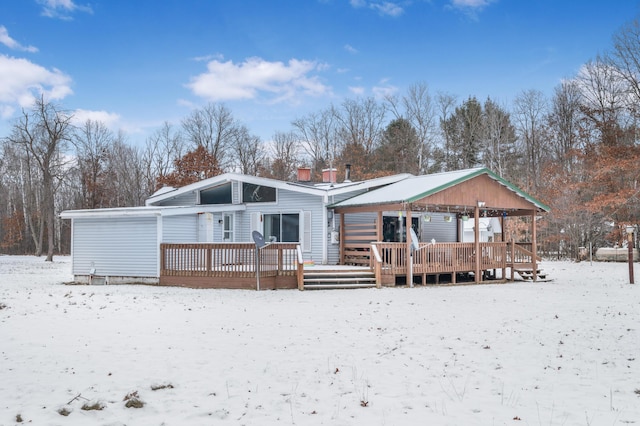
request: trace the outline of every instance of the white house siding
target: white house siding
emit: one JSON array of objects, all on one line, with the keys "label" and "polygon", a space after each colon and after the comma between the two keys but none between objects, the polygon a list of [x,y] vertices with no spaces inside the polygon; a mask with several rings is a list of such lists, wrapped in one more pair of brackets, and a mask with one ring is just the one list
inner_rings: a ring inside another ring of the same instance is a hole
[{"label": "white house siding", "polygon": [[73,219],[73,274],[77,276],[84,276],[89,275],[91,270],[95,268],[95,275],[99,276],[128,277],[157,277],[158,262],[157,255],[158,251],[157,242],[157,216],[139,217]]},{"label": "white house siding", "polygon": [[184,215],[163,217],[162,230],[162,242],[169,243],[183,243],[198,242],[198,225],[196,213],[191,215]]},{"label": "white house siding", "polygon": [[179,195],[174,198],[170,198],[153,205],[164,206],[181,206],[196,205],[197,201],[197,192],[189,192],[184,194]]},{"label": "white house siding", "polygon": [[[322,223],[323,219],[322,211],[324,207],[321,196],[295,192],[279,189],[277,195],[277,203],[253,203],[247,204],[246,211],[237,213],[236,220],[236,237],[241,239],[235,241],[248,242],[253,242],[251,235],[251,219],[252,213],[258,212],[264,214],[287,213],[299,213],[301,224],[304,219],[304,211],[311,211],[312,231],[311,251],[302,253],[305,260],[313,260],[317,263],[322,263],[322,233],[318,231],[322,229],[328,232],[327,225]],[[303,235],[303,228],[300,232],[301,239]]]},{"label": "white house siding", "polygon": [[[457,223],[456,214],[450,214],[452,218],[451,222],[445,222],[445,216],[450,215],[446,213],[424,213],[423,215],[419,216],[420,220],[421,233],[420,238],[422,242],[429,242],[434,239],[438,242],[458,242]],[[430,221],[426,222],[422,219],[426,215],[430,216]]]}]

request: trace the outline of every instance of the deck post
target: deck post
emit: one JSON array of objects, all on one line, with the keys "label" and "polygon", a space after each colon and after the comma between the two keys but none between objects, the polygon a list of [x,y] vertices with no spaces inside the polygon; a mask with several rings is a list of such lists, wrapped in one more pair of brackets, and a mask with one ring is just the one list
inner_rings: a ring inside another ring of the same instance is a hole
[{"label": "deck post", "polygon": [[343,212],[340,213],[339,242],[339,263],[344,266],[345,256],[344,250],[345,236],[345,217],[344,219],[345,213]]},{"label": "deck post", "polygon": [[536,220],[536,212],[534,209],[531,216],[532,224],[531,226],[532,230],[532,269],[533,267],[532,274],[532,278],[534,282],[537,281],[537,240],[536,235],[537,231]]},{"label": "deck post", "polygon": [[474,239],[475,261],[474,273],[475,277],[475,283],[481,283],[480,274],[481,263],[480,242],[479,243],[480,236],[479,223],[480,209],[478,203],[476,203],[474,214]]},{"label": "deck post", "polygon": [[383,231],[383,211],[381,210],[377,213],[376,234],[376,241],[382,241],[383,237],[382,233]]},{"label": "deck post", "polygon": [[413,287],[413,253],[411,249],[412,241],[411,233],[412,225],[412,215],[411,208],[406,210],[406,221],[407,223],[405,228],[406,240],[406,252],[405,259],[407,263],[406,268],[408,272],[409,287]]},{"label": "deck post", "polygon": [[510,242],[511,247],[510,251],[511,255],[511,282],[515,281],[515,239],[512,238]]}]

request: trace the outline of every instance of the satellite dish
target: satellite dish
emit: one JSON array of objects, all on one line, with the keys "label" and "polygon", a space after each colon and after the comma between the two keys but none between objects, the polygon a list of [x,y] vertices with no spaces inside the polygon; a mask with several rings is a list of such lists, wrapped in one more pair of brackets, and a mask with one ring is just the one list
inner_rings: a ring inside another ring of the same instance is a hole
[{"label": "satellite dish", "polygon": [[415,231],[413,228],[410,228],[411,242],[411,246],[414,251],[419,249],[419,241]]},{"label": "satellite dish", "polygon": [[266,243],[263,235],[258,231],[253,231],[252,233],[252,237],[258,249],[263,248],[263,247],[268,244]]}]

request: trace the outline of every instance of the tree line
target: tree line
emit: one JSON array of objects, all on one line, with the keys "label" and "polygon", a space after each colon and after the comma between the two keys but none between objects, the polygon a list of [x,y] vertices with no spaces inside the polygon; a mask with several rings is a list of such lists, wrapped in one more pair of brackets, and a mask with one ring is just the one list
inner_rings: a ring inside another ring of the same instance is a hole
[{"label": "tree line", "polygon": [[[585,64],[576,75],[561,82],[549,97],[537,90],[522,90],[508,106],[489,98],[480,100],[473,96],[461,100],[453,94],[431,91],[425,82],[414,83],[403,93],[379,99],[372,97],[349,99],[294,119],[287,130],[275,132],[270,141],[263,141],[238,120],[226,105],[213,102],[193,111],[178,124],[165,122],[140,146],[131,145],[123,132],[113,133],[103,122],[88,120],[80,125],[74,124],[73,114],[41,96],[15,120],[8,135],[0,139],[0,253],[46,255],[49,261],[55,252],[69,253],[69,228],[57,216],[61,210],[135,206],[143,205],[146,198],[164,185],[181,186],[228,171],[294,181],[298,167],[310,167],[316,181],[324,168],[333,167],[344,173],[344,165],[352,164],[352,181],[398,173],[422,174],[485,166],[551,206],[551,213],[541,218],[538,240],[546,254],[575,257],[579,247],[611,245],[623,241],[622,225],[637,224],[640,205],[638,124],[640,99],[640,23],[635,19],[615,33],[611,49]],[[508,238],[524,238],[515,225],[506,231]]]}]

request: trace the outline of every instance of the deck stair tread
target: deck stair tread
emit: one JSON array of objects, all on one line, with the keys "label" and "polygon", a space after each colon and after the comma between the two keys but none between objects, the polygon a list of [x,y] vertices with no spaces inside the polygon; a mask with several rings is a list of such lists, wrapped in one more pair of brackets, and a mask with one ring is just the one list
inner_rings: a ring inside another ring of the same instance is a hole
[{"label": "deck stair tread", "polygon": [[[531,268],[523,268],[519,269],[514,269],[516,273],[518,273],[523,279],[524,280],[532,280],[533,278],[533,269]],[[537,281],[549,281],[551,280],[547,278],[547,273],[545,272],[541,269],[537,269],[536,272]]]},{"label": "deck stair tread", "polygon": [[376,286],[375,274],[371,270],[365,269],[343,270],[326,270],[304,271],[304,289],[336,289],[359,288],[368,288]]}]

